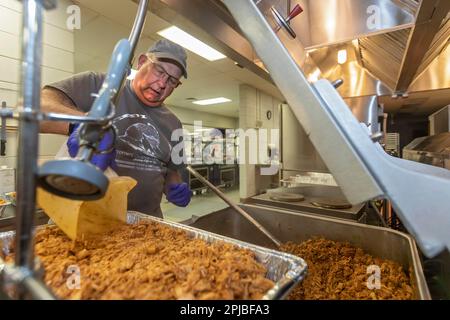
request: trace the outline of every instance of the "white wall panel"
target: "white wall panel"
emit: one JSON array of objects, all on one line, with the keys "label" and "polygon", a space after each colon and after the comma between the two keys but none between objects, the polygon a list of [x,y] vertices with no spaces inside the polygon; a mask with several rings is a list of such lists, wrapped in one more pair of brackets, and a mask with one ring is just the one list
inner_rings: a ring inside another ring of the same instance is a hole
[{"label": "white wall panel", "polygon": [[6,32],[2,31],[0,31],[0,56],[4,56],[17,59],[20,59],[21,55],[21,45],[19,36],[10,34]]},{"label": "white wall panel", "polygon": [[21,14],[16,11],[13,10],[2,6],[1,8],[0,6],[0,31],[3,31],[12,34],[16,35],[20,35],[21,31],[21,25],[22,21]]},{"label": "white wall panel", "polygon": [[58,48],[62,49],[67,51],[74,52],[74,48],[73,33],[66,29],[62,29],[49,24],[44,24],[43,29],[43,43]]},{"label": "white wall panel", "polygon": [[20,89],[20,85],[18,84],[13,83],[9,82],[0,81],[0,89],[10,90],[15,91],[19,91]]},{"label": "white wall panel", "polygon": [[72,73],[59,70],[46,67],[42,67],[42,76],[41,81],[42,87],[46,84],[47,84],[62,80],[71,76],[73,74]]},{"label": "white wall panel", "polygon": [[18,12],[22,12],[22,3],[21,1],[13,0],[0,0],[0,6],[2,6]]},{"label": "white wall panel", "polygon": [[9,90],[3,89],[0,88],[0,104],[2,101],[6,101],[7,106],[10,107],[14,107],[16,104],[18,100],[18,95],[20,94],[16,91]]},{"label": "white wall panel", "polygon": [[0,56],[0,81],[8,82],[17,84],[19,83],[20,75],[20,61],[16,59],[13,59],[2,56]]},{"label": "white wall panel", "polygon": [[72,73],[74,72],[74,53],[64,50],[59,49],[48,45],[43,45],[43,52],[42,65],[48,67],[53,68]]},{"label": "white wall panel", "polygon": [[[0,0],[0,101],[6,101],[8,106],[15,106],[20,97],[21,83],[20,85],[21,47],[22,2],[15,0]],[[74,36],[72,31],[67,29],[66,24],[67,15],[66,8],[73,2],[66,0],[58,0],[58,9],[44,12],[42,72],[41,71],[42,84],[54,82],[71,76],[74,71]],[[40,162],[53,158],[66,138],[64,136],[40,134],[39,157]],[[7,165],[11,167],[16,167],[17,155],[17,130],[12,130],[7,132],[7,157],[0,157],[0,165]],[[17,121],[8,119],[7,126],[17,127]]]}]

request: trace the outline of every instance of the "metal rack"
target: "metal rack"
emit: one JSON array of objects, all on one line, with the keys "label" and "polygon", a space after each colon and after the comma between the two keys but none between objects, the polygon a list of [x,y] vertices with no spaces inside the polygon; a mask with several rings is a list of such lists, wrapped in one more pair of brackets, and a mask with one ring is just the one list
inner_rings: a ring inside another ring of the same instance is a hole
[{"label": "metal rack", "polygon": [[235,186],[236,182],[236,168],[232,167],[230,168],[220,168],[220,176],[221,184],[225,185],[230,187]]},{"label": "metal rack", "polygon": [[[197,194],[198,193],[202,193],[206,191],[207,187],[194,175],[190,172],[189,173],[189,184],[192,191]],[[207,180],[209,180],[209,168],[207,167],[202,167],[194,169]]]}]

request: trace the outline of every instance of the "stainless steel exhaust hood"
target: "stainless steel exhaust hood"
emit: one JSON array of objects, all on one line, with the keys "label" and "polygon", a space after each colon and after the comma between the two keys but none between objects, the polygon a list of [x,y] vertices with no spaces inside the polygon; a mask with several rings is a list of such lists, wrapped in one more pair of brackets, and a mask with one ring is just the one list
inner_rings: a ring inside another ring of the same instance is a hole
[{"label": "stainless steel exhaust hood", "polygon": [[[332,80],[343,78],[345,83],[338,90],[342,97],[347,98],[371,95],[390,97],[404,97],[413,96],[415,92],[443,89],[450,91],[449,71],[447,66],[450,60],[450,50],[447,49],[450,36],[450,1],[436,0],[253,0],[274,29],[277,25],[270,10],[272,6],[286,16],[294,5],[300,4],[304,11],[289,23],[297,36],[294,40],[282,29],[276,33],[293,58],[312,82],[322,78]],[[196,36],[220,49],[229,57],[241,65],[265,79],[271,82],[270,76],[263,68],[258,57],[221,0],[151,0],[151,10],[167,21],[188,29]],[[337,64],[337,53],[341,50],[346,50],[348,56],[347,63]],[[396,112],[395,107],[389,108],[400,104],[385,97],[384,102],[387,106],[389,112]],[[429,109],[431,114],[436,109]]]},{"label": "stainless steel exhaust hood", "polygon": [[252,0],[241,1],[225,0],[226,4],[266,65],[275,82],[286,97],[297,119],[302,125],[341,188],[348,201],[353,204],[383,196],[389,199],[408,231],[415,237],[418,244],[427,257],[434,257],[442,251],[450,248],[450,239],[447,234],[450,226],[448,199],[450,195],[450,174],[447,170],[400,159],[387,155],[378,143],[378,135],[371,135],[355,118],[329,81],[321,80],[311,85],[292,57],[270,26],[265,18]]},{"label": "stainless steel exhaust hood", "polygon": [[[384,33],[392,31],[411,27],[414,23],[415,18],[414,15],[418,5],[415,1],[411,2],[409,7],[400,1],[372,0],[301,0],[297,2],[303,7],[304,11],[300,18],[294,19],[291,23],[292,28],[296,31],[299,40],[307,50],[350,41],[371,34]],[[261,3],[270,3],[274,4],[281,1],[261,1]]]}]

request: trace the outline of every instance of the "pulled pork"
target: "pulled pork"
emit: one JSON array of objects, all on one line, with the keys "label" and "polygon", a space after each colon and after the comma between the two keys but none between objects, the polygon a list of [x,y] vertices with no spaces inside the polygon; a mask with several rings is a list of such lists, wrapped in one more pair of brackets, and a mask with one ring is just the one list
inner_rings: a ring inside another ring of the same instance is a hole
[{"label": "pulled pork", "polygon": [[[282,245],[282,251],[296,255],[304,259],[308,266],[308,272],[306,278],[290,293],[289,300],[315,299],[389,299],[404,300],[413,298],[413,292],[409,278],[405,273],[400,265],[392,261],[375,258],[367,254],[361,249],[346,243],[317,238],[308,240],[299,244],[289,242]],[[374,273],[368,267],[372,265],[378,266],[381,271],[378,290],[370,278]]]},{"label": "pulled pork", "polygon": [[[93,238],[83,242],[73,242],[56,227],[45,228],[37,232],[35,250],[45,269],[45,282],[58,297],[66,299],[259,299],[275,284],[270,280],[265,278],[266,268],[255,260],[254,254],[250,251],[227,244],[209,244],[202,240],[190,238],[185,232],[153,222],[142,222],[137,225],[124,225],[106,235]],[[76,277],[79,273],[78,290]]]}]

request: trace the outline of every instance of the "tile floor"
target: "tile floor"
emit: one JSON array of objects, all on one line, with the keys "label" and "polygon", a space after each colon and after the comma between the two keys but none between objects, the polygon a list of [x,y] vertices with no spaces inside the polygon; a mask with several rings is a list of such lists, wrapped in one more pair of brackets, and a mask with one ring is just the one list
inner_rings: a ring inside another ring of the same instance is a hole
[{"label": "tile floor", "polygon": [[[200,217],[208,214],[228,207],[228,205],[212,191],[208,190],[208,193],[193,196],[189,205],[185,208],[179,207],[170,203],[163,197],[161,204],[161,208],[165,219],[175,222],[185,222],[191,219],[193,215]],[[222,190],[230,199],[238,204],[240,199],[239,194],[239,186],[228,189]]]}]

